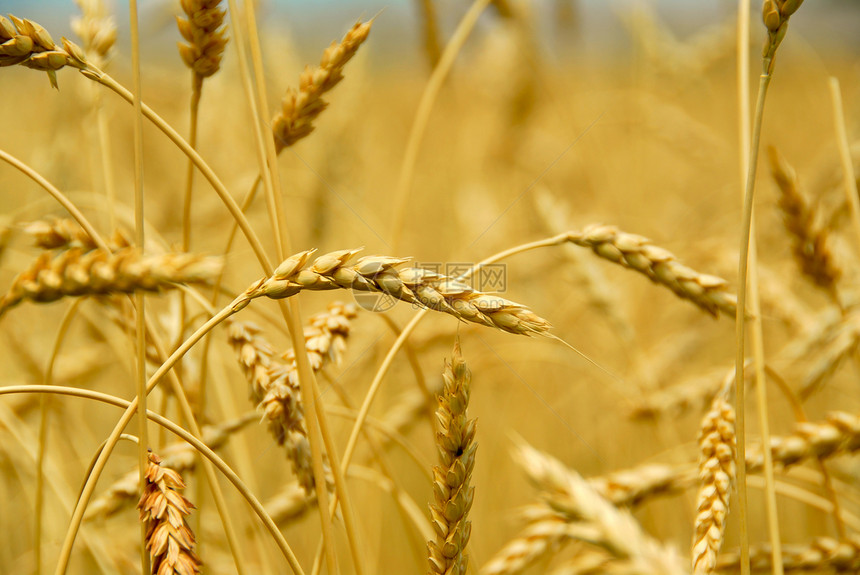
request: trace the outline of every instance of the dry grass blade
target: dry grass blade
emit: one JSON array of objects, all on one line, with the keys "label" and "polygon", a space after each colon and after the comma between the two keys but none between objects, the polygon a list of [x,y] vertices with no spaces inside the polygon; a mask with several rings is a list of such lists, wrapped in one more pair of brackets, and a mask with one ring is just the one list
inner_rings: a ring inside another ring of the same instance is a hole
[{"label": "dry grass blade", "polygon": [[351,265],[347,264],[361,249],[335,251],[322,255],[307,266],[308,261],[314,250],[304,251],[289,257],[278,266],[271,277],[261,279],[245,291],[245,303],[236,304],[239,308],[252,298],[265,296],[274,299],[290,297],[304,290],[351,289],[358,292],[375,292],[426,308],[447,313],[465,321],[477,323],[521,335],[543,334],[551,328],[549,323],[520,304],[477,291],[460,281],[426,269],[414,268],[396,269],[409,259],[384,256],[369,256],[361,258]]},{"label": "dry grass blade", "polygon": [[43,253],[30,268],[15,278],[8,292],[0,301],[0,317],[9,309],[26,300],[43,303],[55,301],[68,296],[92,296],[134,292],[138,290],[153,291],[170,288],[181,283],[200,283],[212,281],[221,269],[221,259],[181,253],[155,255],[143,255],[135,248],[124,248],[112,253],[99,249],[84,252],[77,247],[57,253],[49,252]]},{"label": "dry grass blade", "polygon": [[[841,541],[828,537],[817,537],[808,545],[787,544],[782,546],[783,565],[786,572],[823,572],[856,573],[860,570],[860,537],[853,535]],[[767,572],[772,571],[772,551],[770,545],[765,544],[750,547],[750,560],[752,571]],[[740,560],[739,554],[735,552],[720,555],[716,568],[721,571],[736,571]]]},{"label": "dry grass blade", "polygon": [[466,414],[471,388],[471,374],[463,360],[458,341],[452,355],[451,363],[446,365],[443,375],[444,384],[436,414],[439,427],[436,437],[436,442],[441,464],[433,468],[434,503],[430,505],[432,523],[436,533],[436,540],[428,542],[430,574],[447,575],[465,575],[468,563],[465,551],[471,532],[471,522],[466,519],[474,498],[474,487],[470,485],[477,445],[474,441],[476,429],[475,420],[468,420]]},{"label": "dry grass blade", "polygon": [[273,118],[272,129],[278,152],[310,134],[314,129],[313,122],[328,105],[322,97],[343,79],[343,69],[346,64],[355,54],[360,46],[368,37],[372,23],[373,22],[356,22],[340,43],[334,42],[325,50],[318,68],[306,67],[301,76],[298,90],[289,87],[282,101],[282,110]]},{"label": "dry grass blade", "polygon": [[102,0],[75,0],[83,15],[72,19],[71,27],[75,34],[81,39],[84,51],[89,61],[98,67],[103,67],[111,57],[117,36],[116,24],[113,19],[109,16]]},{"label": "dry grass blade", "polygon": [[523,444],[517,450],[517,459],[531,481],[541,492],[542,498],[550,509],[560,513],[568,522],[567,537],[580,540],[603,548],[616,557],[629,561],[633,570],[643,574],[649,573],[665,575],[686,573],[677,552],[648,537],[629,512],[618,509],[591,487],[589,483],[578,474],[551,457]]},{"label": "dry grass blade", "polygon": [[205,78],[214,75],[220,68],[220,64],[227,41],[226,30],[222,27],[226,12],[220,5],[222,0],[181,0],[181,5],[186,18],[176,17],[177,25],[180,32],[188,44],[178,43],[179,52],[185,64],[200,78]]},{"label": "dry grass blade", "polygon": [[779,206],[784,215],[784,225],[793,238],[792,252],[803,274],[817,285],[835,294],[836,281],[841,277],[841,271],[834,261],[834,255],[828,245],[828,231],[816,220],[816,211],[801,191],[795,171],[774,147],[770,147],[769,152],[772,175],[781,192]]},{"label": "dry grass blade", "polygon": [[[277,357],[271,345],[260,334],[262,330],[253,324],[235,322],[230,325],[229,339],[235,350],[251,390],[250,397],[269,423],[269,428],[279,445],[285,445],[290,459],[300,483],[309,493],[313,492],[314,485],[309,446],[299,385],[297,364],[293,350],[289,350],[282,359]],[[311,368],[318,372],[328,362],[335,363],[339,362],[350,328],[350,323],[357,315],[356,305],[337,302],[330,304],[327,311],[311,317],[304,333]]]},{"label": "dry grass blade", "polygon": [[191,575],[200,572],[201,561],[195,552],[196,543],[194,534],[186,523],[186,518],[194,507],[180,492],[186,487],[181,476],[176,471],[161,465],[162,460],[150,451],[148,466],[145,473],[146,487],[139,501],[140,519],[146,526],[146,540],[151,559],[151,573],[161,575],[174,574]]},{"label": "dry grass blade", "polygon": [[688,300],[715,316],[720,312],[734,318],[737,307],[736,296],[730,291],[726,280],[715,276],[700,273],[678,262],[676,256],[666,250],[653,245],[648,239],[638,235],[622,232],[613,226],[599,225],[590,225],[581,232],[569,232],[567,240],[577,245],[590,248],[600,257],[632,269],[645,275],[654,282],[667,287],[680,297]]},{"label": "dry grass blade", "polygon": [[706,575],[714,572],[717,558],[724,537],[731,490],[735,477],[736,438],[734,427],[735,416],[733,408],[721,394],[713,401],[711,409],[706,415],[701,426],[699,442],[700,451],[699,476],[700,484],[697,499],[697,515],[695,521],[692,554],[693,575]]}]

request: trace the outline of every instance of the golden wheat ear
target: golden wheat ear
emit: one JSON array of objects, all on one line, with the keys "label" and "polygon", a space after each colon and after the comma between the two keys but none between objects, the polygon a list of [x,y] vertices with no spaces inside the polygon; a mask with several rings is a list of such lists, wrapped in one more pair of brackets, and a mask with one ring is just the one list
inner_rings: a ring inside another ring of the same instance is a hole
[{"label": "golden wheat ear", "polygon": [[140,519],[146,527],[145,541],[151,557],[151,574],[180,573],[188,575],[199,573],[202,563],[195,551],[196,545],[195,535],[186,522],[186,518],[195,506],[180,493],[185,489],[185,484],[179,473],[163,465],[160,457],[150,451],[148,464],[145,474],[146,486],[138,504]]},{"label": "golden wheat ear", "polygon": [[443,390],[438,398],[439,406],[436,413],[439,430],[435,436],[441,463],[433,468],[433,481],[434,501],[430,506],[432,523],[436,533],[436,539],[428,542],[430,575],[465,574],[468,562],[465,549],[471,535],[471,523],[467,517],[473,502],[475,488],[469,484],[474,467],[477,445],[474,441],[476,430],[476,422],[467,418],[467,410],[471,388],[471,373],[464,362],[458,340],[453,351],[451,362],[445,364]]}]

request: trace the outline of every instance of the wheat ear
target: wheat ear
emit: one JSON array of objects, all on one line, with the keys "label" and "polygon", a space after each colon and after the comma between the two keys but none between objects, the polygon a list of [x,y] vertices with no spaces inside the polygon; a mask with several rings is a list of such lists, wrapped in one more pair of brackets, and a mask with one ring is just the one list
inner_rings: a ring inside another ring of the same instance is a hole
[{"label": "wheat ear", "polygon": [[436,540],[428,542],[430,575],[465,575],[468,563],[465,551],[471,532],[471,522],[466,519],[474,498],[474,487],[470,485],[477,445],[474,441],[476,429],[475,420],[469,420],[466,413],[471,389],[471,374],[464,362],[458,340],[453,350],[451,362],[446,365],[443,375],[444,384],[436,414],[439,430],[435,436],[441,464],[433,468],[434,503],[430,507],[432,524],[436,533]]},{"label": "wheat ear", "polygon": [[818,286],[834,294],[837,282],[841,275],[841,271],[834,261],[834,254],[830,249],[828,232],[816,219],[816,212],[802,192],[794,169],[774,147],[769,147],[771,172],[780,192],[779,206],[784,216],[783,220],[786,229],[793,237],[792,253],[803,274]]},{"label": "wheat ear", "polygon": [[694,526],[694,538],[692,550],[692,563],[694,575],[707,575],[714,572],[718,553],[722,544],[728,514],[730,494],[735,475],[736,439],[734,427],[735,414],[733,408],[721,393],[714,399],[710,410],[705,416],[702,423],[699,440],[700,455],[699,470],[699,489],[697,499],[697,513]]},{"label": "wheat ear", "polygon": [[314,250],[304,251],[289,257],[278,266],[271,277],[261,279],[246,290],[243,302],[236,303],[238,308],[254,298],[264,296],[274,299],[290,297],[304,290],[352,289],[361,292],[381,293],[421,307],[448,313],[462,320],[497,328],[510,333],[526,335],[546,333],[550,328],[550,324],[520,304],[477,291],[460,281],[426,269],[414,268],[396,269],[409,259],[384,256],[369,256],[361,258],[351,265],[346,264],[360,249],[334,251],[320,256],[310,265],[306,265]]},{"label": "wheat ear", "polygon": [[360,46],[368,38],[372,22],[356,22],[339,43],[334,42],[324,51],[319,68],[306,67],[300,78],[299,90],[289,88],[283,98],[281,110],[273,119],[272,127],[277,151],[290,146],[311,133],[314,129],[313,122],[328,105],[322,97],[343,79],[343,69],[346,64],[355,54]]},{"label": "wheat ear", "polygon": [[62,39],[63,47],[56,45],[46,29],[32,20],[18,18],[10,14],[8,19],[0,15],[0,68],[19,64],[29,68],[44,71],[48,74],[52,86],[57,89],[56,71],[68,65],[81,69],[86,68],[86,60],[83,50],[78,46],[65,38]]},{"label": "wheat ear", "polygon": [[81,39],[84,51],[91,62],[99,68],[103,67],[111,57],[117,36],[116,24],[112,18],[108,15],[102,0],[75,0],[81,11],[81,16],[73,18],[71,22],[71,27],[74,33]]},{"label": "wheat ear", "polygon": [[563,515],[569,523],[567,537],[587,542],[603,548],[616,557],[629,561],[636,572],[665,575],[686,573],[680,558],[673,549],[664,546],[646,534],[629,512],[617,508],[591,487],[587,481],[555,459],[524,444],[519,445],[517,459],[531,481],[541,492],[541,497],[549,508]]},{"label": "wheat ear", "polygon": [[180,492],[186,487],[179,473],[161,464],[162,460],[150,451],[148,456],[149,462],[145,472],[146,486],[138,504],[140,519],[146,526],[146,540],[151,559],[151,573],[160,575],[174,573],[188,575],[199,573],[202,564],[195,552],[196,543],[194,534],[187,524],[185,519],[194,507]]},{"label": "wheat ear", "polygon": [[620,231],[615,226],[599,225],[591,225],[579,232],[569,232],[567,240],[576,245],[590,248],[599,257],[630,268],[645,275],[654,282],[666,286],[678,296],[688,300],[715,316],[720,312],[734,318],[737,307],[736,297],[730,291],[726,280],[712,275],[702,274],[678,262],[676,256],[670,252],[654,245],[645,237]]},{"label": "wheat ear", "polygon": [[77,247],[56,253],[44,252],[30,268],[15,278],[8,292],[0,301],[0,318],[9,309],[26,300],[43,303],[55,301],[67,296],[87,296],[131,293],[138,290],[153,291],[170,288],[180,283],[196,283],[212,281],[221,268],[221,259],[180,253],[156,255],[143,255],[135,248],[123,248],[114,253],[99,249],[84,252]]},{"label": "wheat ear", "polygon": [[764,24],[769,32],[763,50],[763,58],[766,63],[765,71],[769,74],[772,70],[775,54],[787,31],[789,19],[799,8],[804,0],[764,0],[762,11]]},{"label": "wheat ear", "polygon": [[[235,350],[251,390],[250,396],[268,422],[270,430],[278,443],[287,447],[288,454],[300,483],[309,493],[313,492],[314,485],[308,440],[299,386],[297,364],[293,350],[288,351],[282,359],[276,357],[273,349],[260,333],[260,329],[254,324],[235,322],[230,325],[229,339]],[[310,363],[313,370],[318,372],[328,362],[339,363],[349,333],[351,320],[356,318],[356,305],[336,302],[329,305],[328,311],[312,316],[304,333]]]},{"label": "wheat ear", "polygon": [[[841,541],[828,537],[817,537],[808,545],[787,544],[782,546],[783,569],[788,572],[823,572],[856,573],[860,570],[860,536],[851,535]],[[772,550],[769,543],[750,547],[750,563],[753,571],[768,572],[772,571]],[[740,561],[739,553],[731,552],[720,556],[716,568],[721,571],[736,571]]]},{"label": "wheat ear", "polygon": [[[27,223],[23,227],[23,231],[32,238],[35,246],[42,249],[60,249],[79,248],[83,251],[91,251],[98,247],[94,239],[74,220],[70,218],[48,218]],[[132,245],[131,238],[124,231],[117,229],[108,243],[111,250],[115,251]]]},{"label": "wheat ear", "polygon": [[523,571],[539,559],[556,550],[567,540],[568,523],[562,515],[548,508],[544,505],[532,505],[522,510],[522,515],[527,523],[526,527],[516,536],[505,544],[480,570],[480,575],[515,575]]},{"label": "wheat ear", "polygon": [[181,5],[186,17],[176,17],[178,29],[188,44],[178,43],[179,52],[185,64],[200,78],[205,78],[214,75],[220,68],[220,64],[227,41],[226,30],[222,27],[226,12],[220,5],[222,0],[181,0]]}]

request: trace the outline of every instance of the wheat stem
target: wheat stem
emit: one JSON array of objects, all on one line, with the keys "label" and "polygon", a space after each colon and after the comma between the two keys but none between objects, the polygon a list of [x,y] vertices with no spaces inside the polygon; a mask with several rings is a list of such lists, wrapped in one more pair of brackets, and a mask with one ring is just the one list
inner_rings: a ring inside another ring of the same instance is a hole
[{"label": "wheat stem", "polygon": [[[259,501],[238,476],[217,454],[199,439],[168,419],[149,410],[147,414],[148,419],[170,431],[191,445],[208,460],[232,483],[262,521],[287,560],[294,574],[305,575],[295,555],[286,540]],[[125,413],[135,414],[136,408],[136,398],[130,402],[124,399],[91,390],[60,386],[22,385],[0,387],[0,395],[24,393],[46,393],[73,396],[97,401],[125,409]],[[99,462],[97,458],[93,466],[91,476],[98,473]],[[57,574],[64,573],[67,565],[58,565]],[[111,438],[105,442],[102,453],[110,448]]]},{"label": "wheat stem", "polygon": [[459,23],[454,33],[448,42],[423,91],[407,143],[394,195],[394,205],[391,246],[396,251],[400,246],[408,207],[409,193],[414,177],[414,173],[420,147],[434,105],[443,84],[449,74],[458,55],[475,26],[481,14],[492,0],[475,0]]}]

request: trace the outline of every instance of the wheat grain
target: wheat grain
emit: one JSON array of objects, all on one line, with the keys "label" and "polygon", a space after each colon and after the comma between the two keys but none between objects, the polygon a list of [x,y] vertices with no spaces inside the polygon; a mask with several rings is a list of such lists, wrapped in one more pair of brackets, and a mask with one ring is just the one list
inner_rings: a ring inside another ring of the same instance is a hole
[{"label": "wheat grain", "polygon": [[170,288],[180,283],[199,283],[211,281],[220,270],[221,262],[219,258],[180,253],[153,255],[142,255],[136,248],[128,247],[113,253],[98,249],[85,252],[78,247],[58,252],[44,252],[27,270],[16,276],[8,292],[0,301],[0,318],[8,310],[24,301],[30,301],[42,303],[55,301],[68,296],[94,296],[133,292],[138,290],[157,291]]},{"label": "wheat grain", "polygon": [[[829,537],[817,537],[809,545],[785,544],[781,546],[784,571],[857,573],[860,568],[860,537],[852,535],[840,541]],[[772,549],[768,543],[750,547],[750,564],[753,571],[772,571]],[[737,571],[740,559],[739,553],[734,552],[720,555],[716,568],[721,571]]]},{"label": "wheat grain", "polygon": [[339,43],[334,42],[324,51],[319,68],[306,67],[300,78],[299,89],[289,88],[284,95],[280,112],[273,118],[272,125],[273,134],[278,152],[310,134],[314,129],[314,121],[328,105],[322,97],[343,79],[343,69],[346,64],[355,54],[360,46],[368,38],[372,22],[356,22]]},{"label": "wheat grain", "polygon": [[526,335],[546,333],[550,328],[550,324],[520,304],[480,292],[457,280],[426,269],[408,268],[398,271],[397,267],[406,263],[409,259],[384,256],[369,256],[361,258],[352,265],[346,264],[360,249],[335,251],[318,257],[310,266],[306,265],[314,250],[304,251],[289,257],[278,266],[271,277],[261,279],[246,290],[243,301],[236,305],[239,309],[252,299],[264,296],[275,299],[290,297],[304,290],[352,289],[356,291],[381,293],[419,306],[450,314],[462,320],[497,328],[510,333]]},{"label": "wheat grain", "polygon": [[196,543],[194,534],[187,524],[185,519],[194,507],[181,493],[185,485],[179,473],[161,464],[162,460],[150,450],[149,461],[145,474],[146,487],[139,501],[140,519],[146,527],[146,543],[151,559],[151,573],[160,575],[175,574],[191,575],[200,572],[201,562],[195,551]]},{"label": "wheat grain", "polygon": [[692,553],[693,575],[706,575],[714,572],[716,561],[724,536],[729,506],[730,491],[735,478],[736,439],[734,427],[734,409],[723,396],[719,395],[714,400],[702,423],[699,440],[700,453],[699,474],[700,485],[697,500],[697,513],[695,521]]},{"label": "wheat grain", "polygon": [[436,540],[428,542],[430,574],[447,575],[465,575],[468,563],[465,551],[471,532],[471,523],[467,518],[474,499],[474,487],[470,485],[477,446],[474,442],[476,429],[475,420],[469,420],[466,415],[471,389],[471,374],[463,360],[458,341],[456,341],[450,364],[445,364],[443,390],[439,397],[439,406],[436,413],[439,430],[436,435],[436,442],[441,464],[433,467],[433,480],[434,501],[430,507],[432,524],[436,533]]},{"label": "wheat grain", "polygon": [[591,225],[579,232],[569,232],[567,240],[577,245],[590,248],[599,257],[630,268],[645,275],[654,282],[666,286],[681,298],[686,299],[715,316],[720,312],[733,317],[736,312],[737,304],[736,297],[728,290],[728,284],[724,279],[714,276],[700,273],[678,262],[676,256],[666,250],[653,245],[647,238],[623,232],[613,226],[599,225]]},{"label": "wheat grain", "polygon": [[828,232],[817,220],[815,208],[811,206],[801,190],[795,171],[773,146],[769,150],[772,175],[781,192],[779,206],[784,215],[784,225],[793,238],[792,253],[803,274],[815,284],[831,293],[835,293],[836,283],[841,275],[841,269],[836,265],[834,254],[830,249]]},{"label": "wheat grain", "polygon": [[226,12],[220,5],[222,0],[181,0],[181,5],[186,17],[182,18],[177,16],[176,20],[179,31],[188,44],[178,43],[179,52],[185,64],[200,78],[205,78],[214,75],[220,68],[220,64],[227,41],[226,30],[222,27]]}]

